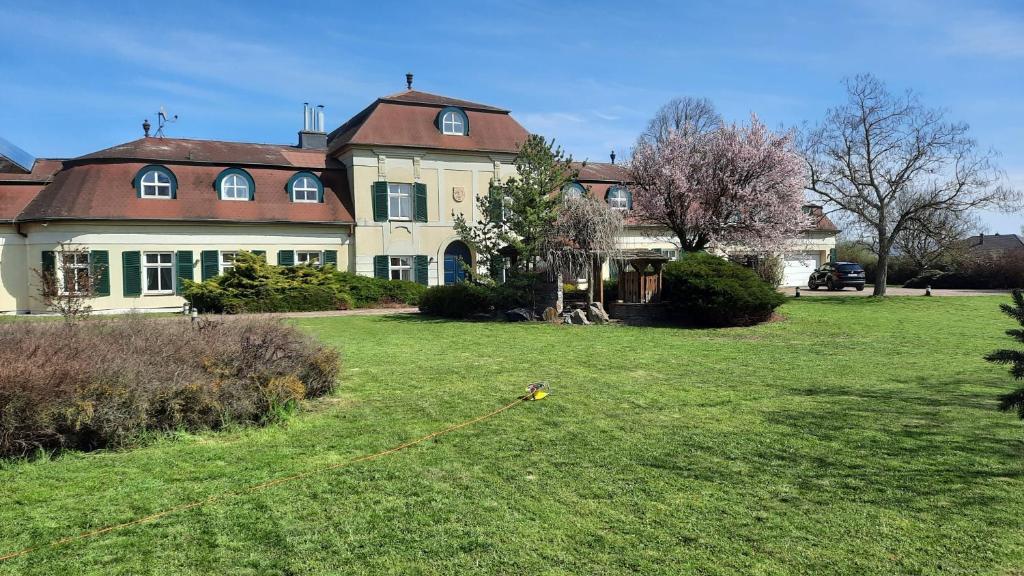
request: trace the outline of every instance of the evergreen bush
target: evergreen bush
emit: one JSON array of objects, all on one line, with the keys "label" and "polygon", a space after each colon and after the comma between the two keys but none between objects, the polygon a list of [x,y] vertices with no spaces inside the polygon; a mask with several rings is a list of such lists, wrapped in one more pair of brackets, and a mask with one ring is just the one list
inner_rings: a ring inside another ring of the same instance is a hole
[{"label": "evergreen bush", "polygon": [[761,280],[753,270],[707,253],[687,253],[680,260],[668,263],[664,269],[663,286],[664,291],[663,298],[670,302],[676,319],[685,323],[706,326],[743,326],[755,324],[769,319],[775,309],[784,302],[785,297],[773,287]]}]

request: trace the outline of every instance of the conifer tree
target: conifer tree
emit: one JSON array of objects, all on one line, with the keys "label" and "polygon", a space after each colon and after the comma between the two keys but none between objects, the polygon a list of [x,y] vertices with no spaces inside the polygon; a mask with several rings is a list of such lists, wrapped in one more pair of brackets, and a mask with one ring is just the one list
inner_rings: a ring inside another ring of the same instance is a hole
[{"label": "conifer tree", "polygon": [[[987,361],[1000,364],[1010,365],[1010,372],[1016,380],[1024,380],[1024,350],[1016,349],[1002,349],[993,352],[985,357]],[[1024,386],[1012,392],[1000,396],[1000,410],[1006,411],[1015,410],[1020,418],[1024,420]],[[1001,308],[1004,313],[1013,318],[1024,327],[1024,291],[1017,289],[1012,292],[1013,304],[1001,304]],[[1015,328],[1006,331],[1005,333],[1024,345],[1024,328]]]}]

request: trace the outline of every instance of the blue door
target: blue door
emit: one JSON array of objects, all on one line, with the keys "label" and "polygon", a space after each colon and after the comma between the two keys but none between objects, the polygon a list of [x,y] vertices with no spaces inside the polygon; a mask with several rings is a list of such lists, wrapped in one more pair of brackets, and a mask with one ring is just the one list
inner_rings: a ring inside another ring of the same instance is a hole
[{"label": "blue door", "polygon": [[444,284],[450,285],[465,281],[467,276],[467,271],[463,264],[468,265],[472,262],[469,247],[461,241],[454,241],[446,248],[444,256]]}]

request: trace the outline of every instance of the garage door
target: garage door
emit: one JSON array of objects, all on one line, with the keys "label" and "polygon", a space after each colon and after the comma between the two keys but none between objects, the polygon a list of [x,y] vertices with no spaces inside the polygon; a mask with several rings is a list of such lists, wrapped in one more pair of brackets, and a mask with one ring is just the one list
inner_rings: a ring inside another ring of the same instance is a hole
[{"label": "garage door", "polygon": [[810,275],[820,264],[820,253],[816,252],[804,252],[787,255],[784,261],[783,286],[806,286]]}]

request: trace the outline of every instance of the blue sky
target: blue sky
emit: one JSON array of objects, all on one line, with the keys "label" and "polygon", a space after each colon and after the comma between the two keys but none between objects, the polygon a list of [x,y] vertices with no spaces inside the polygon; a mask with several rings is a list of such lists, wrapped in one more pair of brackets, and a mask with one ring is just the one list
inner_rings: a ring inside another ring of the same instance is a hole
[{"label": "blue sky", "polygon": [[[219,2],[0,2],[0,135],[40,157],[74,156],[140,137],[143,118],[154,119],[160,105],[181,118],[166,130],[172,136],[293,144],[304,101],[326,105],[328,126],[336,126],[379,96],[403,90],[405,72],[415,72],[417,89],[507,107],[529,130],[551,136],[577,157],[605,161],[610,150],[625,153],[656,108],[675,95],[710,97],[728,119],[743,120],[753,111],[772,126],[795,126],[821,118],[828,107],[842,102],[842,77],[871,71],[898,90],[914,88],[928,105],[947,108],[951,118],[968,122],[979,144],[1001,152],[1001,165],[1017,188],[1024,188],[1024,3],[989,1],[730,2],[524,2],[520,1],[305,3]],[[984,215],[989,232],[1020,232],[1024,215]]]}]

